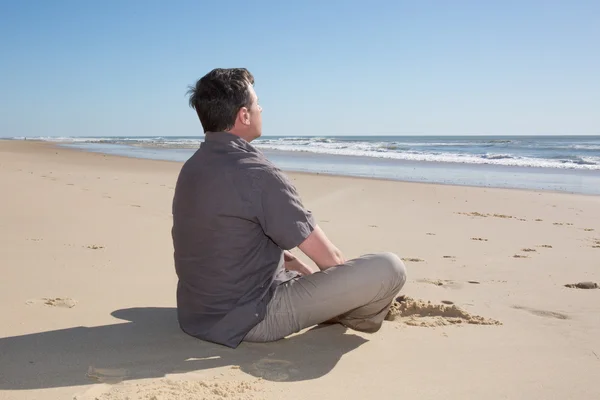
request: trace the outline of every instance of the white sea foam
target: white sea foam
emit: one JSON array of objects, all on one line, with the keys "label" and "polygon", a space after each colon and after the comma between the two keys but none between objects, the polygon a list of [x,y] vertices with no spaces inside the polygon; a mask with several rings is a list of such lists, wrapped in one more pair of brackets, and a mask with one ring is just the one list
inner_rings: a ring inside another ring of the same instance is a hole
[{"label": "white sea foam", "polygon": [[554,159],[525,157],[502,153],[498,154],[487,153],[482,155],[456,152],[442,152],[411,150],[402,150],[403,144],[392,144],[388,142],[345,142],[322,143],[318,144],[305,140],[294,143],[278,142],[265,142],[257,143],[257,147],[264,149],[294,152],[306,152],[320,154],[363,157],[372,157],[401,160],[477,164],[488,164],[510,166],[530,167],[576,169],[600,170],[600,157],[582,157],[578,159]]},{"label": "white sea foam", "polygon": [[[270,138],[266,137],[253,142],[259,148],[265,150],[314,153],[315,154],[379,158],[412,161],[475,164],[485,164],[526,167],[595,170],[600,170],[600,146],[593,142],[568,143],[540,142],[533,140],[526,141],[514,139],[487,139],[475,138],[471,141],[465,139],[444,141],[408,140],[387,140],[374,141],[349,138],[315,137],[296,137]],[[140,147],[188,149],[196,148],[203,142],[202,137],[95,137],[91,138],[77,137],[38,137],[33,139],[64,143],[116,144]],[[538,152],[529,154],[523,150]]]}]

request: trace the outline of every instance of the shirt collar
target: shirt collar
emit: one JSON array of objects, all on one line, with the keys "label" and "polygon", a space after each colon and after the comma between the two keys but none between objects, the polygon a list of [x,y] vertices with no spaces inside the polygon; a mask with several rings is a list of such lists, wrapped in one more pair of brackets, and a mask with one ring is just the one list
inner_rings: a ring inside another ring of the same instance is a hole
[{"label": "shirt collar", "polygon": [[211,143],[218,143],[226,145],[230,145],[234,147],[244,149],[248,151],[258,153],[259,151],[252,145],[244,139],[240,137],[229,132],[222,131],[224,132],[205,132],[205,142]]}]

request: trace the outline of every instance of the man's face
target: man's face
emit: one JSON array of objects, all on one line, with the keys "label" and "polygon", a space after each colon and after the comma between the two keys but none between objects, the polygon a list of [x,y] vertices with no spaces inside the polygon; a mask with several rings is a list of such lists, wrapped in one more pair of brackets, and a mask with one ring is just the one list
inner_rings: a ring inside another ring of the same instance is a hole
[{"label": "man's face", "polygon": [[241,107],[238,112],[235,124],[231,131],[233,133],[243,138],[249,142],[256,139],[262,135],[262,116],[261,118],[262,109],[258,103],[258,98],[251,84],[248,88],[251,100],[250,106]]},{"label": "man's face", "polygon": [[252,140],[257,138],[262,135],[262,118],[261,114],[262,112],[262,108],[259,104],[257,96],[252,85],[250,85],[249,90],[251,94],[252,100],[252,104],[249,109],[249,117],[250,122],[248,126],[248,137]]}]

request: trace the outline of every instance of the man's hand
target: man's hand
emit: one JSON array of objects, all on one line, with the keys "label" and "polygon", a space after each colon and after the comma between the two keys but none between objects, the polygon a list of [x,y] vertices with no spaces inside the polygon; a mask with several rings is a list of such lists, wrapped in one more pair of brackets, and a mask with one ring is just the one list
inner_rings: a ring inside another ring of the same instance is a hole
[{"label": "man's hand", "polygon": [[303,275],[309,275],[313,273],[312,269],[288,251],[285,251],[284,254],[285,265],[284,266],[286,270],[295,271]]}]

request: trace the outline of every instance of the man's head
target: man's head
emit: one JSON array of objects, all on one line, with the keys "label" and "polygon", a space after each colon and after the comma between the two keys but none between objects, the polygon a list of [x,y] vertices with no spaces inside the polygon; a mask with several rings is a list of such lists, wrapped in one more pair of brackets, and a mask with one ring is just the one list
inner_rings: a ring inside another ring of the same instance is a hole
[{"label": "man's head", "polygon": [[258,98],[253,88],[254,78],[246,68],[236,68],[226,69],[216,68],[197,81],[194,87],[190,87],[188,94],[190,94],[189,103],[191,107],[195,109],[205,132],[216,132],[227,131],[250,141],[261,136],[262,132],[262,122],[261,115],[262,109],[258,104]]}]

